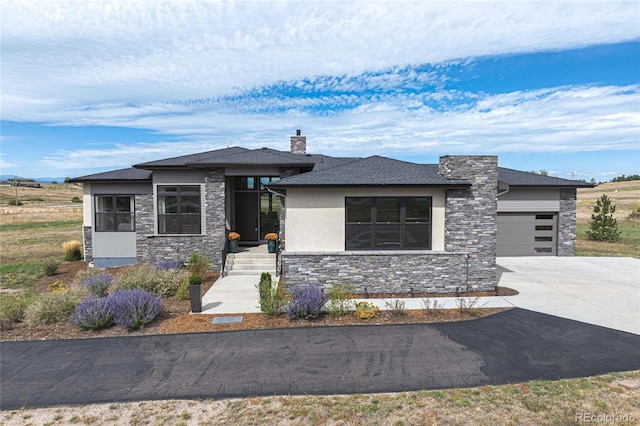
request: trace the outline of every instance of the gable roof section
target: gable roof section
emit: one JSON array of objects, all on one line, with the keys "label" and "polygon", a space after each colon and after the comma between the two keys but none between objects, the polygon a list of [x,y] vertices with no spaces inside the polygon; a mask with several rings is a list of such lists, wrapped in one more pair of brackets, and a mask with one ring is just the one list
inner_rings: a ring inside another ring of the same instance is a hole
[{"label": "gable roof section", "polygon": [[269,188],[308,187],[366,186],[470,186],[469,182],[463,179],[457,180],[448,179],[437,173],[437,168],[378,156],[372,156],[366,158],[348,162],[337,166],[313,171],[283,179],[269,184]]},{"label": "gable roof section", "polygon": [[146,181],[151,179],[152,171],[148,170],[138,169],[132,167],[130,168],[122,169],[100,173],[88,175],[71,179],[70,182],[90,182],[113,181]]},{"label": "gable roof section", "polygon": [[230,154],[186,162],[186,166],[195,167],[220,166],[279,166],[286,167],[288,166],[312,168],[315,164],[311,159],[304,156],[294,157],[280,151],[267,148],[260,148],[262,149],[245,150]]},{"label": "gable roof section", "polygon": [[499,167],[498,172],[498,180],[511,186],[529,186],[564,187],[593,187],[594,185],[589,183],[573,180],[541,175],[534,173]]},{"label": "gable roof section", "polygon": [[169,158],[160,160],[137,164],[132,167],[139,168],[153,168],[176,167],[185,167],[190,163],[213,161],[218,158],[243,152],[250,151],[249,149],[238,147],[230,147],[222,149],[193,154]]}]

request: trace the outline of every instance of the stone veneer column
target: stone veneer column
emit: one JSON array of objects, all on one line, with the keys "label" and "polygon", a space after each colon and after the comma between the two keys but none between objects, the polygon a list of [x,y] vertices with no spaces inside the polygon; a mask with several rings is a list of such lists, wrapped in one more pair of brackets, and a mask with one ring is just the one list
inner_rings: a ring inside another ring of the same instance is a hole
[{"label": "stone veneer column", "polygon": [[226,235],[226,187],[225,172],[223,168],[210,169],[205,185],[206,219],[206,249],[203,253],[212,260],[212,267],[215,269],[220,269],[222,265],[222,252],[224,247]]},{"label": "stone veneer column", "polygon": [[469,189],[446,190],[445,219],[445,251],[467,253],[467,290],[494,291],[496,284],[497,213],[498,165],[497,156],[446,156],[440,158],[439,173],[450,179],[466,179],[472,184]]},{"label": "stone veneer column", "polygon": [[560,190],[559,194],[560,198],[560,208],[558,216],[557,256],[575,256],[576,224],[576,205],[577,193],[576,188],[566,188]]},{"label": "stone veneer column", "polygon": [[92,232],[92,227],[83,226],[83,243],[84,261],[88,263],[93,261],[93,255]]},{"label": "stone veneer column", "polygon": [[136,257],[138,262],[149,262],[149,235],[154,235],[154,205],[153,194],[138,194],[134,196],[135,208],[136,250]]}]

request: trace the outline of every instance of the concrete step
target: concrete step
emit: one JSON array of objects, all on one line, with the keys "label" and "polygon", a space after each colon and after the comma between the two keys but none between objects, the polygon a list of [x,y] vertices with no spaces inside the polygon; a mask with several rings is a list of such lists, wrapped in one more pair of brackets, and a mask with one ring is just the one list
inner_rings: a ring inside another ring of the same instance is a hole
[{"label": "concrete step", "polygon": [[263,270],[275,269],[275,263],[270,263],[266,264],[259,264],[243,265],[233,264],[232,270],[246,270],[248,271]]},{"label": "concrete step", "polygon": [[230,259],[229,261],[235,264],[243,264],[270,263],[274,263],[275,265],[275,259],[273,258],[256,258],[252,259],[242,258],[236,258],[234,259]]},{"label": "concrete step", "polygon": [[262,272],[266,272],[270,273],[274,278],[275,276],[275,270],[264,269],[262,270],[235,270],[233,269],[227,272],[228,277],[229,276],[239,276],[250,275],[259,276]]}]

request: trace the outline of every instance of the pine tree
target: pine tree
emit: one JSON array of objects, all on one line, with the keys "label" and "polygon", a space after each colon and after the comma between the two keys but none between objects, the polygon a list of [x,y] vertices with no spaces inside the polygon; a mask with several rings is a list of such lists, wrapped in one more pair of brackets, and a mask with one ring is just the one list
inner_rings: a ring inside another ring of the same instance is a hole
[{"label": "pine tree", "polygon": [[589,239],[600,241],[618,241],[620,238],[620,232],[618,228],[617,220],[613,217],[616,207],[607,196],[603,194],[594,207],[590,222],[589,223],[590,229],[586,232]]}]

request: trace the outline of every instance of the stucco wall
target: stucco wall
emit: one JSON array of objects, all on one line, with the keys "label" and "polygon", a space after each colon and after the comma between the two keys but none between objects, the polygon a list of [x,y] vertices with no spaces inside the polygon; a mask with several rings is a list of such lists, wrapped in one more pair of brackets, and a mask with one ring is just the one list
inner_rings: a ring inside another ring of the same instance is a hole
[{"label": "stucco wall", "polygon": [[303,189],[288,189],[286,200],[286,251],[291,253],[300,252],[336,252],[345,251],[345,197],[375,196],[380,197],[406,197],[411,196],[432,197],[432,251],[444,251],[444,189],[372,188],[305,188]]}]

